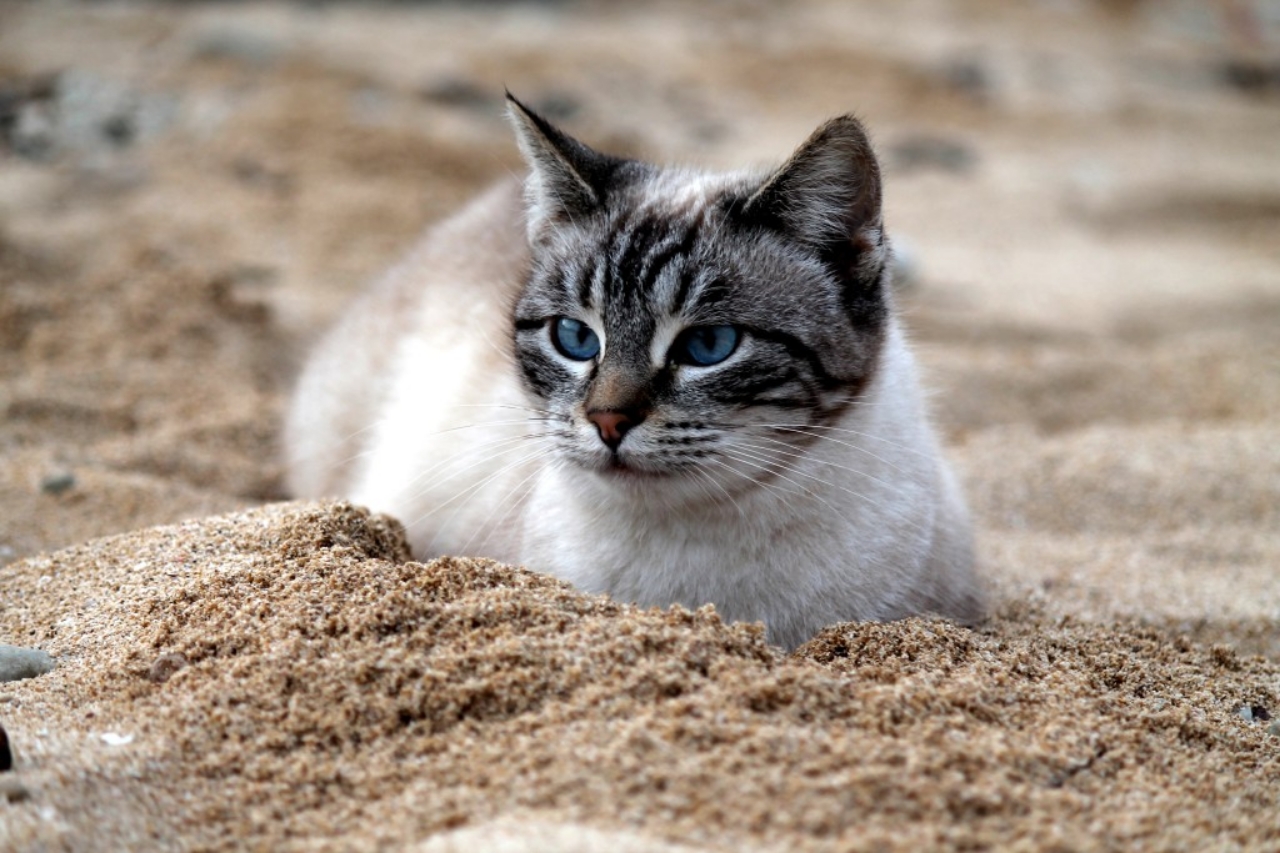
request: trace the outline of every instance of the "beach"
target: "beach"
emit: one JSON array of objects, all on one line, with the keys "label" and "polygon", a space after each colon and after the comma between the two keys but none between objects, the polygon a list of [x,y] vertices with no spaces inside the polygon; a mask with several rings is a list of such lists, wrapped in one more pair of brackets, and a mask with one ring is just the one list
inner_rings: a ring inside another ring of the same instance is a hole
[{"label": "beach", "polygon": [[[1280,11],[1258,2],[1254,29],[1196,3],[843,3],[809,0],[787,4],[0,4],[0,644],[48,652],[53,671],[0,685],[0,719],[15,765],[0,774],[0,850],[719,851],[1268,849],[1280,844],[1280,208]],[[506,87],[592,146],[619,154],[723,168],[779,162],[825,118],[852,110],[868,125],[883,164],[887,226],[899,251],[898,303],[926,377],[935,421],[969,500],[993,615],[972,629],[933,618],[832,626],[792,653],[766,645],[760,626],[724,624],[712,609],[653,611],[583,594],[535,571],[465,555],[413,563],[398,522],[344,503],[292,503],[283,486],[278,433],[293,379],[315,337],[428,226],[523,165],[501,110]]]}]

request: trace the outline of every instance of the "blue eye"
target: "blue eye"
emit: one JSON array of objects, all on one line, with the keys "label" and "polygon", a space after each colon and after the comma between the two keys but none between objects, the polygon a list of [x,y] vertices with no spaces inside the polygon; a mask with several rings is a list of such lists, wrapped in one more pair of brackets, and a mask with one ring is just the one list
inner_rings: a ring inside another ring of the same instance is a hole
[{"label": "blue eye", "polygon": [[566,317],[559,317],[551,327],[552,340],[558,351],[567,357],[576,360],[585,361],[594,358],[600,351],[599,337],[585,323]]},{"label": "blue eye", "polygon": [[739,331],[733,326],[725,325],[693,327],[684,331],[677,340],[673,350],[673,358],[678,362],[700,366],[708,366],[720,363],[729,357],[735,350],[740,338]]}]

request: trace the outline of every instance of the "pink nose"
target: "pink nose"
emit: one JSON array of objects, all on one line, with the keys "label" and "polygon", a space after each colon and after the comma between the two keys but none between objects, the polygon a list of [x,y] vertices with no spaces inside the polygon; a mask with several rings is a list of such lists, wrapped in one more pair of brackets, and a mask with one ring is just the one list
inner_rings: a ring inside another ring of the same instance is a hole
[{"label": "pink nose", "polygon": [[588,413],[587,418],[596,425],[601,439],[611,450],[616,451],[621,443],[626,433],[643,419],[639,414],[620,411],[603,410]]}]

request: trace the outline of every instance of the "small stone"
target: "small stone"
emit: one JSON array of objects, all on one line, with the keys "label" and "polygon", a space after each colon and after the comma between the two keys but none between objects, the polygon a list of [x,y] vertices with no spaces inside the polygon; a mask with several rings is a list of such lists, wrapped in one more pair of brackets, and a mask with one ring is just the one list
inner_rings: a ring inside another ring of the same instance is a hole
[{"label": "small stone", "polygon": [[532,106],[541,114],[555,121],[561,121],[569,119],[578,114],[583,106],[579,99],[567,92],[559,91],[552,91],[532,99]]},{"label": "small stone", "polygon": [[159,684],[164,683],[180,670],[187,666],[187,660],[179,653],[166,653],[158,657],[149,668],[147,678],[154,683]]},{"label": "small stone", "polygon": [[1254,719],[1251,707],[1249,706],[1241,706],[1236,709],[1235,713],[1247,722],[1253,722]]},{"label": "small stone", "polygon": [[990,101],[995,87],[990,69],[976,58],[966,57],[959,57],[943,64],[938,70],[938,75],[945,86],[956,92],[969,97],[975,101],[984,103]]},{"label": "small stone", "polygon": [[48,105],[44,103],[30,103],[24,105],[19,109],[7,135],[10,146],[16,154],[27,159],[37,161],[50,159],[54,153],[56,148],[54,119]]},{"label": "small stone", "polygon": [[941,136],[917,134],[899,139],[888,147],[886,159],[892,167],[905,172],[931,168],[959,174],[971,172],[978,159],[973,149],[960,140]]},{"label": "small stone", "polygon": [[0,797],[12,803],[22,802],[30,798],[31,793],[29,789],[15,778],[11,777],[0,778]]},{"label": "small stone", "polygon": [[129,115],[114,115],[107,118],[102,124],[102,133],[110,141],[119,147],[127,146],[133,139],[136,134],[132,119]]},{"label": "small stone", "polygon": [[55,495],[59,495],[69,490],[74,487],[76,483],[76,479],[73,473],[64,471],[49,475],[42,479],[40,486],[41,491],[46,494]]},{"label": "small stone", "polygon": [[1251,706],[1251,711],[1253,720],[1263,722],[1271,720],[1272,716],[1268,709],[1263,706],[1257,705]]},{"label": "small stone", "polygon": [[6,772],[11,770],[13,766],[13,759],[12,752],[10,748],[7,734],[3,727],[4,726],[0,726],[0,772]]},{"label": "small stone", "polygon": [[279,60],[285,51],[285,45],[278,40],[246,28],[221,28],[200,33],[195,40],[194,52],[198,58],[216,60],[228,60],[250,66],[265,67],[273,64]]},{"label": "small stone", "polygon": [[489,109],[498,102],[497,93],[482,84],[461,78],[453,77],[445,77],[429,82],[419,91],[423,99],[447,106],[477,109]]},{"label": "small stone", "polygon": [[1263,94],[1272,90],[1280,90],[1280,63],[1269,64],[1262,62],[1243,60],[1232,60],[1222,64],[1218,72],[1221,82],[1229,87],[1252,94]]},{"label": "small stone", "polygon": [[4,645],[0,645],[0,683],[17,681],[42,675],[52,670],[55,665],[54,659],[44,651]]}]

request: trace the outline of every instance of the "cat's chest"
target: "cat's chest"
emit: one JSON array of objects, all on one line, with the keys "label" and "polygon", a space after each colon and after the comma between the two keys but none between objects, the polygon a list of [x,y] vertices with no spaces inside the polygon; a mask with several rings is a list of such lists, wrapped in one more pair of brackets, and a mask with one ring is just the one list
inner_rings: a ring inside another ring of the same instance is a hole
[{"label": "cat's chest", "polygon": [[522,563],[565,579],[586,591],[608,593],[620,599],[642,603],[727,601],[739,596],[757,597],[761,591],[794,576],[797,560],[813,566],[817,542],[833,553],[845,547],[826,516],[790,512],[766,502],[748,505],[742,512],[701,513],[695,507],[673,508],[668,512],[640,511],[620,499],[611,507],[608,501],[584,503],[566,497],[554,484],[535,491],[525,509]]}]

